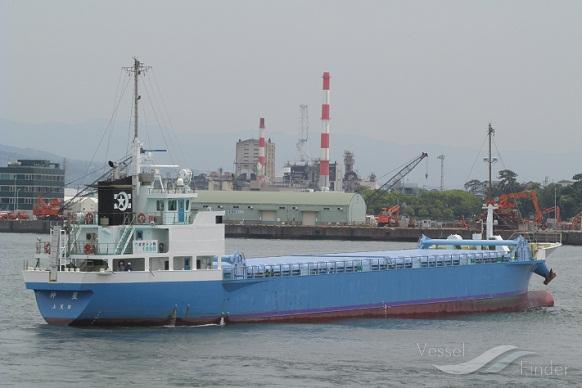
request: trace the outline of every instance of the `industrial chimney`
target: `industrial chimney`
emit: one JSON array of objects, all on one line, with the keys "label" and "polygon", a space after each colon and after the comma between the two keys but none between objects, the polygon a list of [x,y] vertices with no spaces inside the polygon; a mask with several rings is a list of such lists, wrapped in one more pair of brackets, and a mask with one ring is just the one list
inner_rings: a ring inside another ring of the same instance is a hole
[{"label": "industrial chimney", "polygon": [[321,148],[320,171],[320,186],[322,191],[328,191],[330,186],[329,177],[329,159],[330,153],[329,153],[330,115],[330,72],[323,72],[323,87],[324,101],[322,105],[322,113],[321,117],[323,125],[323,129],[321,135]]},{"label": "industrial chimney", "polygon": [[266,170],[266,153],[265,130],[265,120],[262,116],[260,119],[259,132],[259,150],[258,163],[257,180],[261,181],[261,182],[265,180]]}]

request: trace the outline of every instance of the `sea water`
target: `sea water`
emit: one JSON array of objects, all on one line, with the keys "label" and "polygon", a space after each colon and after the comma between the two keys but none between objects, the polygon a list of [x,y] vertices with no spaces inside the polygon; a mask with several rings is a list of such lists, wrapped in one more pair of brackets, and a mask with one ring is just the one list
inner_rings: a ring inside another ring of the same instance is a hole
[{"label": "sea water", "polygon": [[[551,308],[535,309],[526,312],[458,315],[436,319],[350,319],[322,324],[247,324],[195,327],[107,328],[76,328],[48,326],[38,312],[32,291],[25,290],[21,273],[24,259],[30,259],[38,236],[29,234],[0,234],[0,386],[29,386],[52,387],[75,386],[95,387],[112,386],[200,386],[204,385],[237,386],[319,386],[342,385],[438,387],[443,386],[493,386],[503,384],[546,387],[582,384],[582,247],[561,246],[548,260],[559,276],[548,286],[542,286],[543,278],[533,275],[529,288],[551,290],[557,304]],[[239,249],[248,257],[290,254],[412,248],[412,243],[227,239],[227,253]],[[493,359],[482,367],[479,363],[496,351],[500,352],[512,346],[516,348]],[[471,366],[478,369],[466,375]],[[453,369],[463,374],[450,374]]]}]

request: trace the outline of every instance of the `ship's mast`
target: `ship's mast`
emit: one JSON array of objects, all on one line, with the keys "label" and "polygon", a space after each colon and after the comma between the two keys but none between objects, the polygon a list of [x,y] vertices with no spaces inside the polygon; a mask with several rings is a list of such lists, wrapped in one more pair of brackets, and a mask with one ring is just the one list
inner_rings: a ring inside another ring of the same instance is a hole
[{"label": "ship's mast", "polygon": [[141,151],[142,147],[138,137],[138,116],[139,108],[138,104],[141,97],[139,94],[138,81],[139,76],[144,72],[151,68],[148,66],[144,66],[135,56],[133,66],[124,68],[127,72],[133,75],[134,79],[134,135],[132,147],[132,181],[134,200],[134,204],[139,192],[140,186],[139,175],[141,171]]},{"label": "ship's mast", "polygon": [[489,122],[488,133],[488,156],[487,160],[488,164],[488,185],[487,198],[489,201],[492,200],[493,195],[492,182],[492,165],[494,161],[492,157],[492,136],[494,135],[495,131]]},{"label": "ship's mast", "polygon": [[[122,68],[134,76],[134,134],[132,152],[132,161],[133,171],[132,175],[138,176],[141,168],[140,165],[141,144],[138,137],[138,123],[139,101],[141,97],[138,88],[139,84],[138,79],[141,74],[151,68],[150,66],[146,66],[136,58],[134,57],[134,61],[133,66]],[[136,190],[138,183],[134,183]]]},{"label": "ship's mast", "polygon": [[134,142],[138,137],[138,102],[140,98],[138,90],[138,78],[140,71],[141,64],[137,58],[134,58],[133,74],[134,76]]}]

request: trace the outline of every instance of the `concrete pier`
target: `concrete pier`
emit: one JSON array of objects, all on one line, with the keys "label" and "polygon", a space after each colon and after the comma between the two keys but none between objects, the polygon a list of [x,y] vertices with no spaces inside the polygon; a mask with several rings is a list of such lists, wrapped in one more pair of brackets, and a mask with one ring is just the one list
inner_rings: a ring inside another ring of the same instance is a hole
[{"label": "concrete pier", "polygon": [[[458,234],[469,240],[475,231],[455,228],[433,228],[429,229],[413,228],[401,228],[362,226],[311,226],[289,225],[239,224],[225,224],[226,237],[235,238],[278,239],[331,240],[376,241],[401,241],[416,242],[424,234],[432,238],[445,238],[451,234]],[[49,234],[51,221],[34,220],[28,221],[14,221],[0,220],[0,232],[11,233],[26,233]],[[562,231],[562,241],[564,245],[582,245],[582,231]],[[555,237],[557,232],[542,232],[536,232],[534,237],[538,241],[548,241]],[[506,230],[508,231],[495,231],[504,238],[508,238],[517,231]]]},{"label": "concrete pier", "polygon": [[27,233],[48,234],[50,231],[51,221],[39,220],[24,220],[20,221],[8,220],[0,220],[0,233]]},{"label": "concrete pier", "polygon": [[[470,230],[454,228],[430,228],[425,229],[415,228],[398,228],[363,226],[300,226],[292,225],[226,224],[226,237],[269,239],[313,239],[368,241],[401,241],[416,242],[424,234],[433,238],[445,238],[451,234],[458,234],[467,239],[471,239],[472,233],[479,232]],[[582,232],[576,231],[562,231],[562,242],[566,245],[582,245]],[[540,242],[555,239],[557,232],[542,232],[535,233],[535,239]],[[508,238],[519,231],[507,230],[495,231],[504,238]]]}]

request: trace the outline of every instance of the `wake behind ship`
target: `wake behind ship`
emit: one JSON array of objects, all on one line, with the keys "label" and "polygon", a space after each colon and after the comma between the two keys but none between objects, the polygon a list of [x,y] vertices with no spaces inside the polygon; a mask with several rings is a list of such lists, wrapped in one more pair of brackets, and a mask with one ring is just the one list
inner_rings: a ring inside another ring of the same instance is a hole
[{"label": "wake behind ship", "polygon": [[98,199],[98,213],[78,214],[52,229],[49,241],[37,242],[34,264],[24,270],[25,287],[34,291],[40,313],[48,323],[66,325],[182,325],[226,322],[317,321],[348,317],[365,317],[422,316],[440,314],[522,310],[533,307],[554,305],[552,295],[544,291],[527,291],[532,272],[542,276],[547,284],[555,275],[545,264],[545,254],[555,247],[529,243],[521,236],[513,240],[494,239],[491,224],[486,240],[462,240],[458,235],[448,239],[421,238],[417,249],[257,258],[248,260],[240,253],[225,255],[223,211],[193,211],[190,205],[197,194],[190,189],[191,171],[183,168],[173,179],[162,178],[161,170],[169,166],[156,165],[138,137],[138,77],[146,68],[136,59],[131,70],[135,78],[135,126],[131,158],[112,164],[109,176],[96,184]]}]

